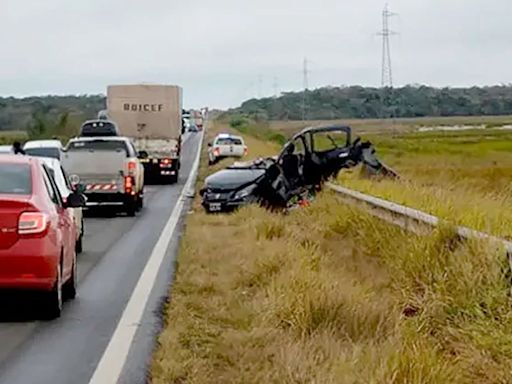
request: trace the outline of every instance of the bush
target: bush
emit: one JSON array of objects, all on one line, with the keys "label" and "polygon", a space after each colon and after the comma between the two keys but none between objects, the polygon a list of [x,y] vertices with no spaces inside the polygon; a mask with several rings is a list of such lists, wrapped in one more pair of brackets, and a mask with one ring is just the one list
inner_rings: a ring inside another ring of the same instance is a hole
[{"label": "bush", "polygon": [[248,120],[246,117],[238,115],[231,117],[230,122],[230,126],[235,129],[238,129],[248,124]]}]

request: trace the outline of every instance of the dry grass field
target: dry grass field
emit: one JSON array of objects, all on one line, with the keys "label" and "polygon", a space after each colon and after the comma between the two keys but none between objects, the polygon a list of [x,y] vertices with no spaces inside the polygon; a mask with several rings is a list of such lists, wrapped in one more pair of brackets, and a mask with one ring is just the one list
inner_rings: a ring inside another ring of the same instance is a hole
[{"label": "dry grass field", "polygon": [[402,118],[390,120],[374,119],[353,119],[322,121],[309,121],[305,122],[299,121],[274,121],[270,122],[270,127],[283,133],[288,136],[307,126],[342,124],[351,126],[356,133],[378,133],[407,132],[420,127],[443,126],[450,126],[461,125],[476,126],[485,125],[491,127],[507,125],[512,124],[512,116],[472,116],[470,117],[440,117]]},{"label": "dry grass field", "polygon": [[[448,226],[427,237],[415,237],[343,204],[331,193],[323,192],[310,208],[293,211],[286,215],[272,214],[258,207],[249,207],[229,215],[205,215],[196,199],[187,221],[177,266],[177,273],[165,314],[165,328],[160,335],[151,370],[151,382],[156,384],[183,383],[431,383],[509,383],[512,366],[512,315],[510,308],[508,265],[495,249],[483,243],[459,244]],[[275,154],[277,145],[247,137],[252,156]],[[212,172],[203,162],[199,179]],[[209,134],[227,128],[216,125]]]}]

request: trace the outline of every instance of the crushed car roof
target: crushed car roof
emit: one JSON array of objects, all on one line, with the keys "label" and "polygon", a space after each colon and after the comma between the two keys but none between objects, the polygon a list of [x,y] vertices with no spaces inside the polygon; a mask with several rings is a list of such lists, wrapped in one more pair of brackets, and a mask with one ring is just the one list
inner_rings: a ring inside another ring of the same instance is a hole
[{"label": "crushed car roof", "polygon": [[337,131],[342,131],[346,133],[349,137],[349,142],[351,138],[352,128],[346,125],[330,125],[328,126],[308,127],[295,134],[290,140],[291,141],[303,135],[310,133],[326,132]]}]

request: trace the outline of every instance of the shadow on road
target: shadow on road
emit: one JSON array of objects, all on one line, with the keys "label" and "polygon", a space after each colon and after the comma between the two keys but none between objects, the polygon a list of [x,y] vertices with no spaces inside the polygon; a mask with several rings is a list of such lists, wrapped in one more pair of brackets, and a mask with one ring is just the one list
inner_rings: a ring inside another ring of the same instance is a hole
[{"label": "shadow on road", "polygon": [[0,294],[0,323],[29,322],[40,320],[43,318],[44,311],[43,304],[44,302],[42,293],[24,291],[22,292],[14,291],[2,291]]},{"label": "shadow on road", "polygon": [[101,207],[92,207],[88,208],[83,211],[84,217],[89,218],[113,218],[126,215],[122,211],[122,207],[112,206],[103,206]]}]

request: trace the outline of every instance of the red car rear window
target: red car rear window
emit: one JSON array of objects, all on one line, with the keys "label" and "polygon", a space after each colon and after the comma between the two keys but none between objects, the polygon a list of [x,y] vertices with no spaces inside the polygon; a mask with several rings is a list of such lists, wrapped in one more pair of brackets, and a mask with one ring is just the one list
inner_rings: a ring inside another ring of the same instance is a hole
[{"label": "red car rear window", "polygon": [[32,186],[30,166],[26,164],[14,164],[0,163],[0,194],[9,194],[30,195],[32,192]]}]

